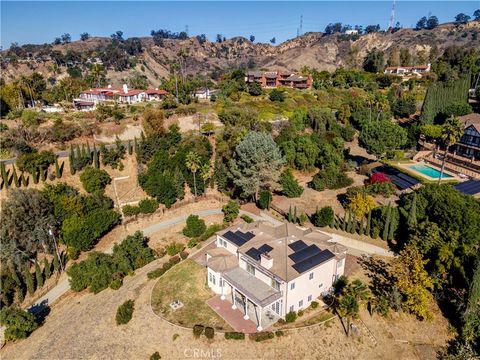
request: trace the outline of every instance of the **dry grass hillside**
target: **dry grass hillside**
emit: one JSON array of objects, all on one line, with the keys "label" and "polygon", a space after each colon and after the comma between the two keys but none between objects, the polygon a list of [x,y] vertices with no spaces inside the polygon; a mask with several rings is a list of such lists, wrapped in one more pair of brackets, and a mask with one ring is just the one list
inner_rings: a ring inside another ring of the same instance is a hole
[{"label": "dry grass hillside", "polygon": [[[201,43],[194,37],[184,40],[164,40],[161,46],[155,45],[151,37],[140,38],[142,45],[142,52],[135,70],[142,71],[153,85],[158,84],[159,79],[169,74],[171,64],[178,61],[178,50],[186,50],[188,54],[184,70],[190,74],[221,72],[225,70],[241,66],[250,68],[288,70],[295,71],[307,66],[321,70],[333,70],[339,67],[360,66],[368,51],[376,47],[388,53],[394,48],[407,48],[413,55],[423,51],[427,59],[433,47],[437,47],[440,54],[447,46],[454,45],[466,48],[480,48],[480,22],[473,21],[465,25],[444,24],[432,30],[424,30],[402,29],[394,33],[376,33],[364,35],[356,39],[334,35],[327,36],[321,33],[310,33],[284,42],[276,46],[269,44],[253,43],[243,37],[235,37],[220,43],[208,41]],[[46,77],[56,75],[52,71],[52,63],[48,61],[23,60],[15,64],[3,64],[5,77],[9,78],[35,71],[42,72]],[[95,55],[95,50],[103,48],[110,43],[110,39],[97,37],[82,41],[76,41],[69,44],[51,46],[50,50],[55,50],[64,53],[70,50],[88,56]],[[128,76],[128,71],[117,72],[112,70],[107,73],[110,80],[115,84]],[[33,57],[42,52],[42,46],[30,46]]]}]

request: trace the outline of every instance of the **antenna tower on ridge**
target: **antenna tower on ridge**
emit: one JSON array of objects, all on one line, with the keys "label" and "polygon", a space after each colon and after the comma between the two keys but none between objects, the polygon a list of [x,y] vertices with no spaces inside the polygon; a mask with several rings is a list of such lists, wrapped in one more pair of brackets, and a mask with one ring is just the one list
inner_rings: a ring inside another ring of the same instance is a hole
[{"label": "antenna tower on ridge", "polygon": [[395,25],[395,16],[396,0],[394,0],[393,3],[390,17],[389,24],[389,25],[388,29],[393,29]]}]

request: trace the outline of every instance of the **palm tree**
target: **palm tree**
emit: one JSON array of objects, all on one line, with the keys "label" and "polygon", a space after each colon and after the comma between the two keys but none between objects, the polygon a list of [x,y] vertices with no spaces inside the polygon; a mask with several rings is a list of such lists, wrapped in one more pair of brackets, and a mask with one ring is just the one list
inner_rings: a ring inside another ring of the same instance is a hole
[{"label": "palm tree", "polygon": [[203,164],[200,169],[200,175],[203,181],[204,185],[204,191],[206,191],[206,183],[212,176],[212,170],[210,165],[211,164],[207,162]]},{"label": "palm tree", "polygon": [[193,173],[194,183],[194,191],[195,197],[197,196],[196,183],[196,173],[199,169],[201,165],[200,160],[200,158],[198,154],[192,151],[187,154],[186,161],[186,165],[189,170]]},{"label": "palm tree", "polygon": [[345,318],[347,320],[346,333],[348,337],[351,324],[352,319],[357,318],[359,310],[359,304],[354,295],[349,294],[345,294],[340,298],[336,307],[337,312],[341,318]]},{"label": "palm tree", "polygon": [[100,85],[101,80],[105,74],[104,67],[99,64],[93,64],[89,72],[89,74],[92,80],[92,83],[97,87],[101,86]]},{"label": "palm tree", "polygon": [[448,148],[458,142],[462,135],[464,131],[463,127],[461,123],[457,117],[452,116],[448,118],[442,127],[442,134],[441,138],[443,142],[445,147],[444,154],[442,162],[441,171],[438,181],[439,185],[443,177],[445,165],[446,160],[448,152]]},{"label": "palm tree", "polygon": [[171,66],[171,72],[173,72],[175,79],[175,84],[176,98],[177,104],[179,100],[178,85],[177,70],[179,69],[179,65],[176,63],[172,63]]}]

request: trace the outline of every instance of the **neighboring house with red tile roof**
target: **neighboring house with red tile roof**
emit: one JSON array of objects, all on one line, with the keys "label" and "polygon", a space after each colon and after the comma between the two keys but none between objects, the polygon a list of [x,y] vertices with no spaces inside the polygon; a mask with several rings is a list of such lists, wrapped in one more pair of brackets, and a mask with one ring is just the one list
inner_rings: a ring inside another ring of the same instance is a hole
[{"label": "neighboring house with red tile roof", "polygon": [[255,71],[248,71],[245,78],[246,83],[252,83],[256,82],[260,84],[263,88],[275,88],[281,86],[289,87],[297,89],[307,89],[311,88],[313,83],[313,79],[311,75],[303,76],[288,72],[272,71],[265,72]]}]

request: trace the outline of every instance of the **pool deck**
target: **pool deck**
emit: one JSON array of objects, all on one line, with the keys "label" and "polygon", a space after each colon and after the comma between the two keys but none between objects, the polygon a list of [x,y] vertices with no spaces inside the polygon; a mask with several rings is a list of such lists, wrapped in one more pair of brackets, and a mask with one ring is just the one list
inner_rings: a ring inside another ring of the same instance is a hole
[{"label": "pool deck", "polygon": [[[428,181],[434,182],[439,180],[438,177],[431,177],[426,175],[421,172],[411,168],[410,165],[422,165],[427,166],[440,171],[440,168],[424,162],[416,162],[412,161],[407,163],[395,163],[394,165],[408,173],[413,174]],[[450,171],[444,170],[444,174],[451,176],[447,178],[443,178],[439,181],[443,182],[462,181],[464,180],[454,173]]]}]

